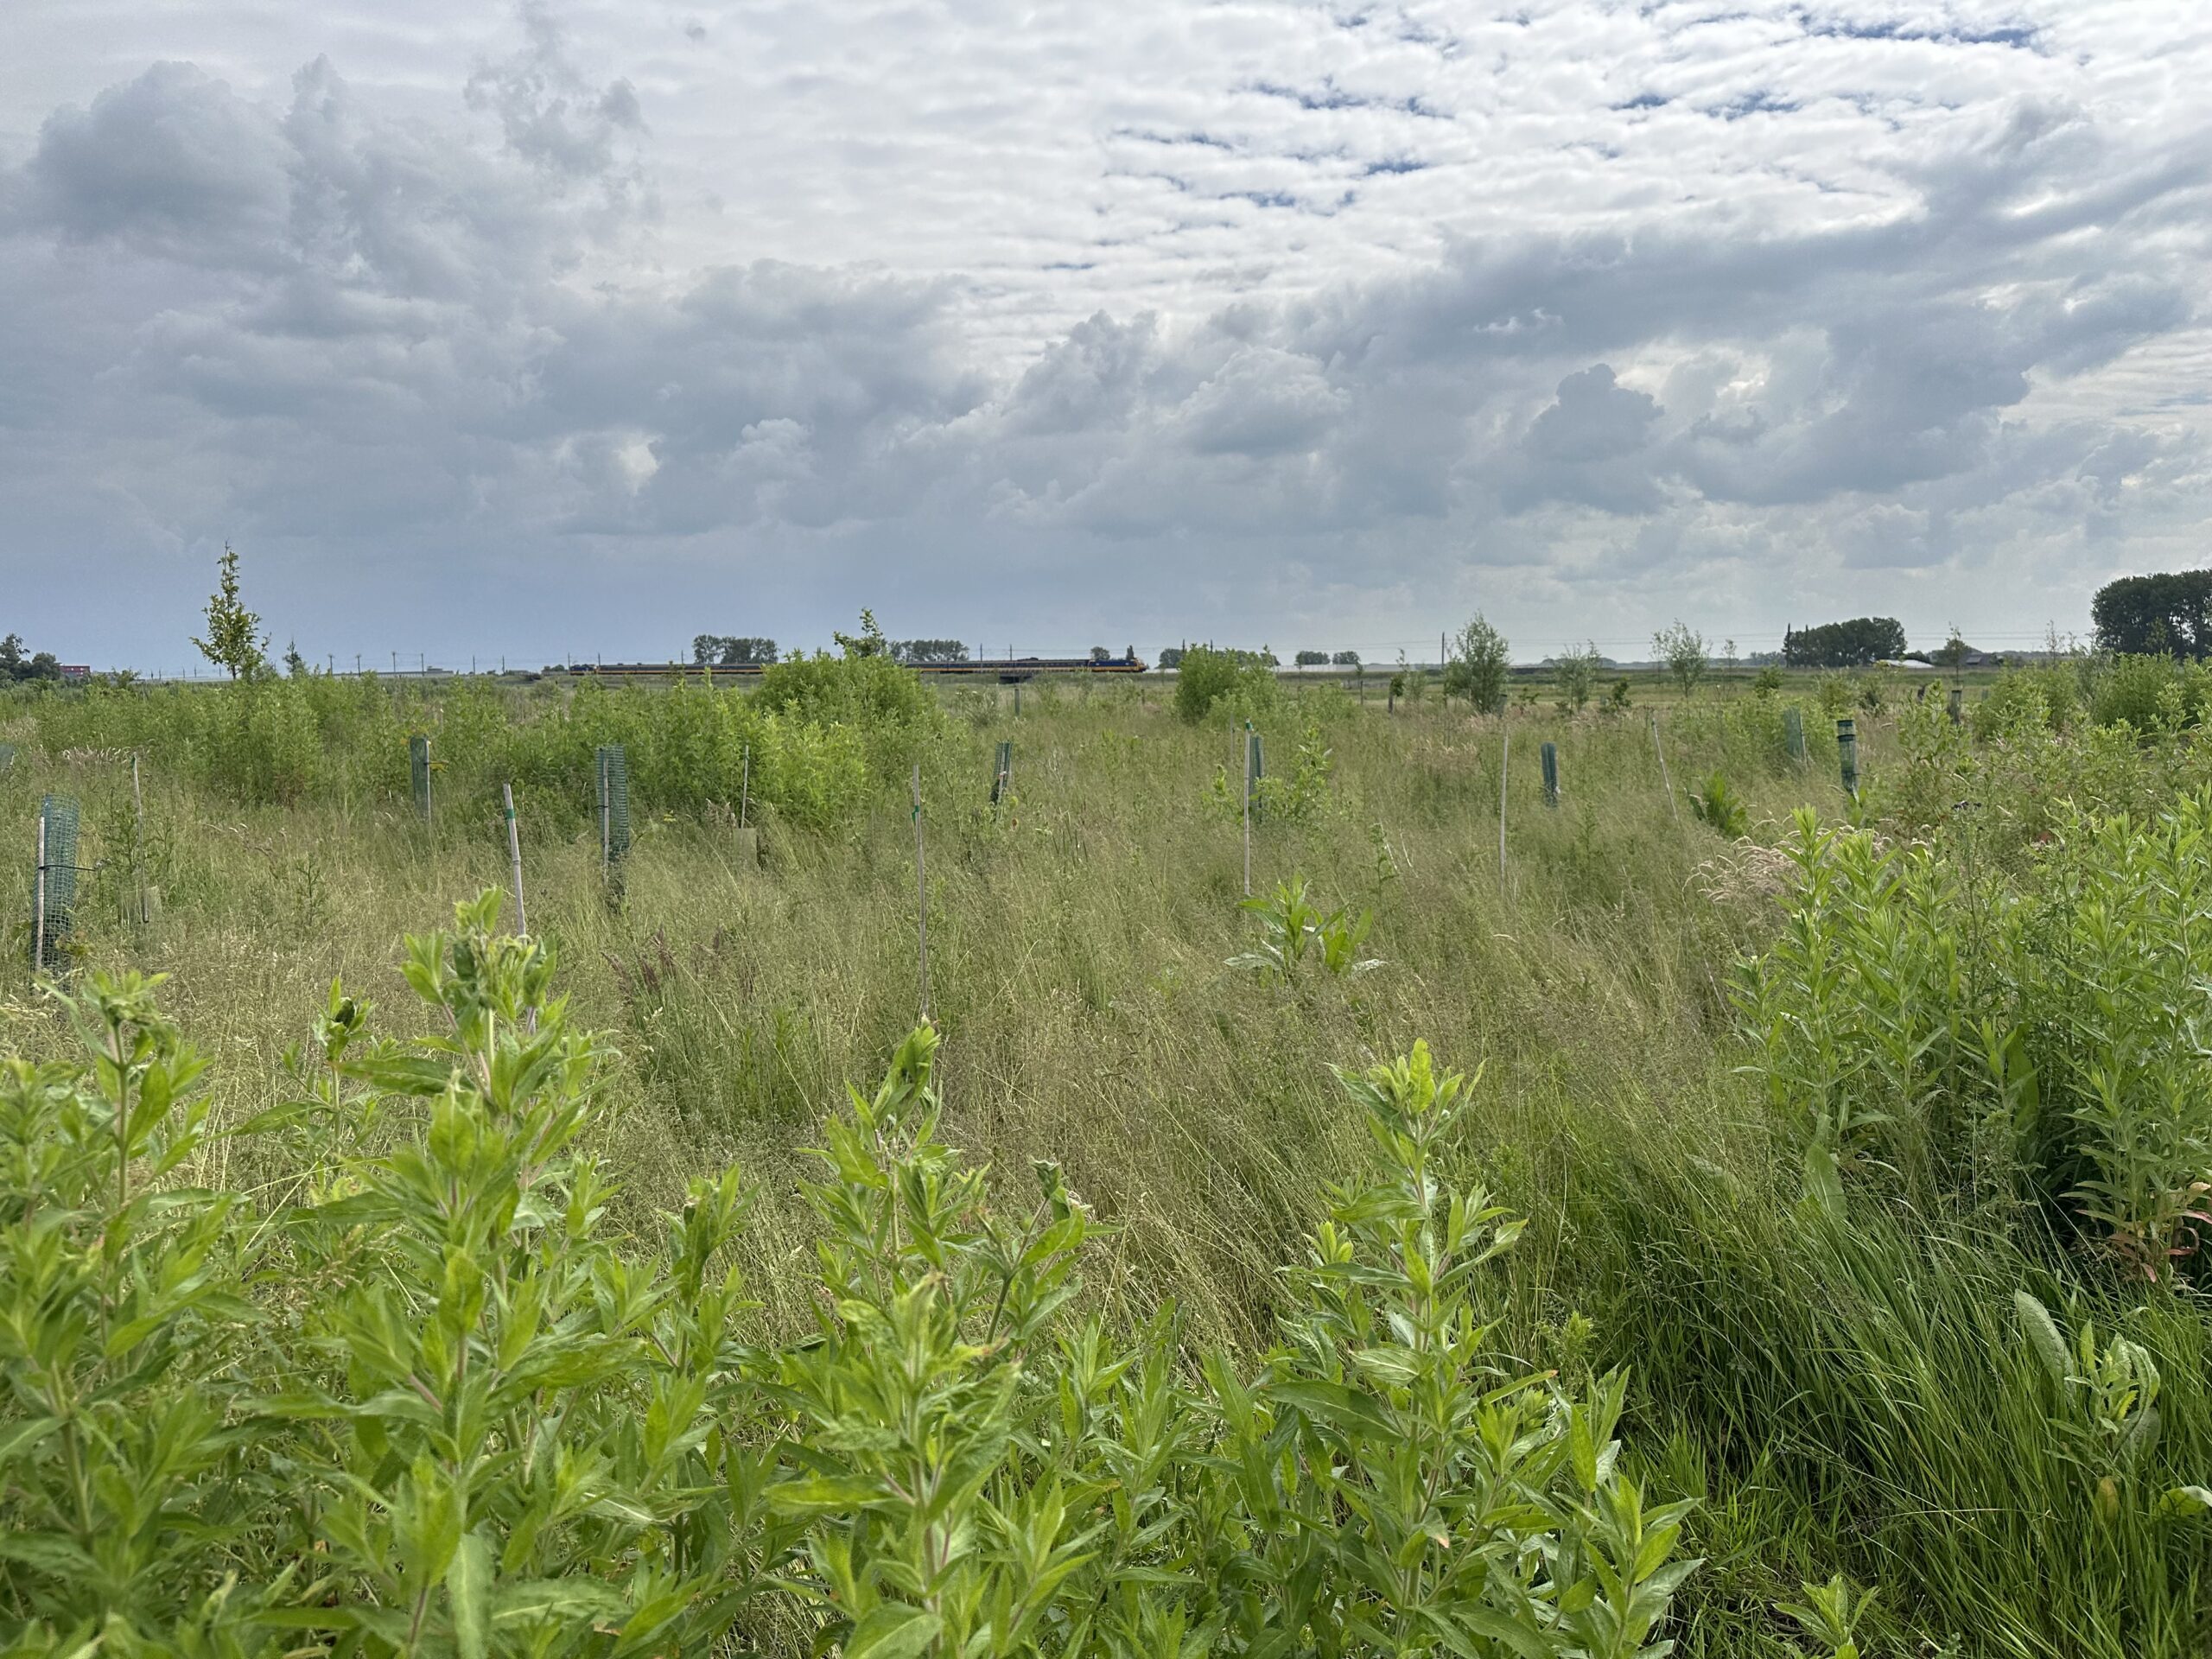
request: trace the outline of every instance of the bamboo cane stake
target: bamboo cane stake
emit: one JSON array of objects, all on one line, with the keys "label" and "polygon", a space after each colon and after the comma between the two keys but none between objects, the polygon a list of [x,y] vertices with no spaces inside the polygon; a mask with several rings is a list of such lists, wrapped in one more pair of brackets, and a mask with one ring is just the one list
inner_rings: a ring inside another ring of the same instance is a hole
[{"label": "bamboo cane stake", "polygon": [[1657,710],[1649,710],[1649,725],[1655,750],[1662,776],[1662,784],[1672,814],[1677,823],[1680,819],[1679,804],[1673,793],[1660,735]]},{"label": "bamboo cane stake", "polygon": [[1506,892],[1507,873],[1507,784],[1510,770],[1510,731],[1503,737],[1501,756],[1498,832],[1498,856],[1499,886],[1502,897]]},{"label": "bamboo cane stake", "polygon": [[923,1023],[929,1024],[929,969],[927,944],[925,860],[918,759],[914,762],[912,777],[912,815],[915,832],[918,890],[918,945],[920,1017]]}]

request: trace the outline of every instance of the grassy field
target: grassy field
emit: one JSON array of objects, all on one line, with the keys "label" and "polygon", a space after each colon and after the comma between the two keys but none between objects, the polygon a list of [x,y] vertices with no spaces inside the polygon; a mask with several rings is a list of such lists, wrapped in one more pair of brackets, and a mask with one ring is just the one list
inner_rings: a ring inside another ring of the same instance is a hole
[{"label": "grassy field", "polygon": [[[2132,727],[2094,723],[2106,681],[2053,693],[2052,671],[2000,684],[1964,730],[1894,692],[1859,715],[1860,803],[1840,790],[1824,686],[1667,697],[1656,748],[1643,685],[1625,714],[1471,715],[1464,704],[1288,689],[1184,720],[1161,692],[1121,685],[962,693],[885,718],[796,701],[758,746],[761,863],[742,861],[719,759],[668,724],[666,690],[607,696],[603,734],[629,734],[638,830],[614,899],[601,870],[585,729],[524,753],[506,728],[547,722],[554,693],[502,693],[499,716],[435,698],[326,705],[311,756],[281,734],[218,759],[194,715],[123,711],[128,693],[10,711],[16,756],[0,785],[26,877],[39,796],[75,797],[85,824],[72,968],[166,973],[160,1006],[207,1057],[210,1129],[251,1126],[301,1096],[334,976],[396,1037],[435,1034],[450,1010],[407,1005],[402,944],[509,877],[494,778],[516,778],[531,934],[555,951],[568,1026],[606,1033],[606,1091],[585,1137],[616,1184],[606,1204],[618,1253],[645,1251],[691,1183],[734,1161],[757,1196],[729,1250],[757,1301],[755,1340],[796,1341],[819,1319],[820,1249],[836,1230],[802,1187],[849,1083],[872,1090],[920,1015],[915,833],[905,768],[920,766],[930,989],[943,1140],[1011,1183],[1048,1159],[1096,1220],[1077,1304],[1123,1338],[1162,1332],[1190,1376],[1207,1352],[1254,1361],[1283,1340],[1309,1238],[1375,1157],[1367,1116],[1338,1079],[1427,1046],[1474,1080],[1440,1157],[1528,1227],[1469,1290],[1499,1366],[1597,1394],[1614,1367],[1628,1376],[1619,1459],[1651,1504],[1691,1500],[1678,1557],[1700,1559],[1652,1637],[1697,1655],[1832,1653],[1899,1654],[2123,1656],[2203,1651],[2210,1524],[2171,1492],[2212,1480],[2207,1315],[2191,1280],[2202,1072],[2157,1059],[2198,997],[2182,907],[2134,916],[2120,890],[2150,871],[2190,893],[2206,856],[2187,833],[2145,828],[2202,786],[2185,681]],[[1243,899],[1243,720],[1264,736],[1268,785],[1249,842],[1253,893],[1302,879],[1321,911],[1372,915],[1359,974],[1232,965],[1266,936]],[[206,1134],[168,1178],[270,1207],[298,1201],[302,1156],[286,1136]],[[66,1060],[73,1039],[29,976],[27,882],[12,886],[5,1041],[29,1060]],[[421,728],[442,759],[427,826],[406,799],[404,733]],[[1852,1621],[1778,1611],[1838,1578],[1872,1598]],[[1517,1650],[1466,1633],[1343,1649]],[[782,1615],[739,1627],[745,1643],[804,1640]],[[993,746],[1012,740],[1013,791],[990,804]],[[1192,1616],[1184,1637],[1228,1649],[1235,1626]],[[1704,823],[1692,793],[1736,801],[1741,823]],[[834,763],[858,780],[809,794],[800,773]],[[1811,741],[1800,765],[1780,738],[1792,702]],[[2076,823],[2072,806],[2138,815],[2118,830]],[[1555,744],[1562,790],[1547,803],[1538,756]],[[2082,996],[2063,1030],[2041,1012]]]}]

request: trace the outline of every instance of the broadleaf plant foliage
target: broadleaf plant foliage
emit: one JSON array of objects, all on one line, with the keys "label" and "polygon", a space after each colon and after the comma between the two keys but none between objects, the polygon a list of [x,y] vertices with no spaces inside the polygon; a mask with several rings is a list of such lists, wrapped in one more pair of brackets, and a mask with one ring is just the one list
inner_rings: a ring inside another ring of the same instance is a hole
[{"label": "broadleaf plant foliage", "polygon": [[296,1173],[246,1198],[184,1185],[210,1145],[196,1057],[157,1009],[157,980],[93,976],[64,1001],[85,1060],[0,1070],[0,1639],[19,1654],[624,1656],[757,1648],[885,1659],[1027,1654],[1661,1656],[1685,1506],[1648,1507],[1618,1458],[1623,1376],[1571,1387],[1499,1352],[1481,1310],[1520,1224],[1448,1174],[1465,1080],[1436,1071],[1425,1048],[1344,1079],[1374,1130],[1374,1173],[1332,1193],[1269,1355],[1188,1354],[1170,1308],[1132,1332],[1082,1300],[1077,1266],[1101,1226],[1049,1163],[1015,1204],[941,1137],[932,1029],[906,1038],[880,1086],[825,1123],[821,1178],[804,1190],[820,1224],[821,1300],[810,1335],[770,1342],[727,1258],[747,1207],[735,1170],[700,1179],[655,1239],[619,1236],[593,1146],[607,1050],[568,1021],[546,945],[499,933],[496,894],[459,906],[455,931],[410,941],[404,972],[439,1031],[405,1046],[370,1035],[371,1010],[337,987],[293,1064],[300,1096],[240,1126]]}]

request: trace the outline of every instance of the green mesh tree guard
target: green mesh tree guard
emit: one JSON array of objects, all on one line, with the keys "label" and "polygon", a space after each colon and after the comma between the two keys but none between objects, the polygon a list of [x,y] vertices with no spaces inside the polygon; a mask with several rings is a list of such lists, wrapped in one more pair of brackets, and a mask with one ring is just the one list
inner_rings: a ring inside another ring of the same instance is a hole
[{"label": "green mesh tree guard", "polygon": [[1010,790],[1013,747],[1010,739],[998,742],[990,799],[994,805],[999,804],[1003,795]]},{"label": "green mesh tree guard", "polygon": [[1855,723],[1852,718],[1845,717],[1836,720],[1835,729],[1840,757],[1841,782],[1846,791],[1855,798],[1858,792],[1859,782],[1855,743]]},{"label": "green mesh tree guard", "polygon": [[1787,751],[1791,760],[1802,764],[1806,760],[1808,754],[1801,711],[1793,705],[1784,709],[1785,738]]},{"label": "green mesh tree guard", "polygon": [[601,828],[603,859],[609,864],[624,857],[631,846],[631,826],[626,761],[622,745],[601,746],[596,751],[597,798]]},{"label": "green mesh tree guard", "polygon": [[79,804],[71,798],[47,795],[41,798],[41,821],[43,827],[43,861],[35,868],[33,900],[36,937],[34,940],[34,961],[49,967],[54,963],[58,947],[70,933],[76,895]]},{"label": "green mesh tree guard", "polygon": [[431,814],[429,742],[426,735],[418,734],[410,737],[410,778],[413,800],[419,816],[428,822]]},{"label": "green mesh tree guard", "polygon": [[1557,748],[1554,742],[1546,741],[1541,744],[1540,753],[1544,794],[1548,806],[1555,808],[1559,805],[1560,786]]},{"label": "green mesh tree guard", "polygon": [[1258,733],[1248,731],[1248,746],[1246,781],[1248,804],[1254,812],[1258,811],[1261,798],[1260,785],[1264,774],[1264,758],[1262,740]]},{"label": "green mesh tree guard", "polygon": [[16,746],[11,743],[0,743],[0,772],[4,772],[10,767],[16,752]]}]

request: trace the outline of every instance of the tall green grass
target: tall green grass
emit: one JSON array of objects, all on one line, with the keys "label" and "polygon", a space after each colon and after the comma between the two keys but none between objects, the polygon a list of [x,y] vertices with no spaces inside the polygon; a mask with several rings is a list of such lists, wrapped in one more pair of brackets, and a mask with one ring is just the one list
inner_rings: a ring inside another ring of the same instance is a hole
[{"label": "tall green grass", "polygon": [[[1134,688],[1028,687],[1020,715],[990,692],[873,715],[864,696],[772,709],[728,690],[498,695],[316,724],[320,772],[289,798],[130,721],[129,696],[16,705],[8,735],[31,742],[0,787],[11,822],[52,787],[87,804],[81,963],[170,970],[163,1005],[213,1058],[210,1126],[238,1126],[294,1092],[282,1063],[340,972],[404,1034],[435,1031],[391,981],[401,937],[505,872],[496,786],[516,782],[533,933],[557,949],[572,1022],[608,1034],[605,1103],[588,1137],[615,1181],[607,1211],[632,1256],[698,1176],[738,1159],[758,1182],[748,1224],[726,1245],[747,1277],[763,1340],[811,1329],[823,1218],[798,1190],[846,1081],[882,1076],[917,1013],[913,835],[904,773],[922,764],[941,1140],[1002,1172],[1050,1160],[1109,1230],[1090,1242],[1083,1306],[1115,1333],[1148,1332],[1173,1303],[1173,1386],[1196,1388],[1198,1355],[1264,1351],[1300,1294],[1284,1269],[1325,1215],[1324,1188],[1366,1166],[1368,1127],[1329,1075],[1430,1044],[1446,1063],[1480,1071],[1446,1147],[1453,1172],[1529,1222],[1479,1296],[1503,1355],[1577,1387],[1628,1365],[1624,1462],[1648,1503],[1694,1497],[1675,1637],[1690,1654],[1788,1654],[1810,1640],[1777,1606],[1838,1573],[1876,1592],[1859,1638],[1867,1654],[2186,1654],[2206,1639],[2205,1524],[2162,1497],[2210,1475],[2203,1321],[2190,1267],[2144,1280],[2072,1195],[2094,1162],[2082,1021],[2106,1017],[2114,1043],[2196,995],[2176,912],[2126,895],[2201,880],[2198,843],[2147,821],[2191,796],[2202,759],[2175,734],[2054,722],[2047,702],[2005,691],[2026,713],[1953,728],[1933,700],[1861,718],[1862,800],[1842,796],[1818,706],[1802,709],[1813,758],[1789,760],[1777,695],[1704,696],[1668,707],[1662,732],[1675,789],[1723,774],[1752,830],[1731,843],[1666,795],[1643,715],[1487,719],[1430,701],[1385,713],[1334,690],[1251,696],[1282,787],[1255,822],[1255,887],[1303,878],[1320,911],[1372,912],[1371,973],[1270,976],[1230,965],[1265,941],[1243,898],[1239,734],[1226,717],[1190,721]],[[2139,1343],[2161,1373],[2161,1433],[2105,1495],[2075,1394],[2052,1383],[2021,1330],[2022,1289],[2066,1326]],[[800,719],[850,773],[815,812],[768,791],[760,869],[739,861],[720,736]],[[642,820],[619,908],[601,888],[588,756],[599,741],[630,743]],[[1831,829],[1863,822],[1878,870],[1815,914],[1786,847],[1799,806]],[[180,1174],[252,1196],[289,1189],[299,1154],[289,1142],[210,1135]],[[137,746],[147,759],[146,865],[162,904],[151,927],[124,921],[133,834],[126,772],[103,752]],[[1736,963],[1758,959],[1783,1031],[1822,1030],[1828,1071],[1745,1033]],[[404,801],[406,729],[434,715],[449,765],[428,831]],[[67,1048],[18,968],[7,985],[9,1041],[48,1059]],[[1847,1102],[1860,1138],[1835,1143],[1836,1185],[1808,1193],[1806,1154],[1822,1100]],[[1805,926],[1859,962],[1821,1001],[1789,943]],[[1563,798],[1547,808],[1533,759],[1538,737],[1560,745]],[[1014,797],[991,809],[992,747],[1014,741]],[[1497,857],[1502,751],[1510,729],[1506,864]],[[2076,930],[2091,899],[2126,925],[2107,938]],[[2033,1065],[2037,1135],[2013,1133]],[[2147,1100],[2141,1071],[2123,1074],[2120,1105]]]}]

